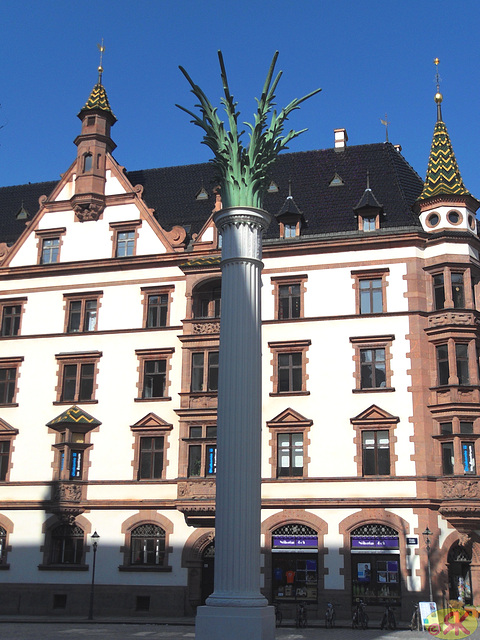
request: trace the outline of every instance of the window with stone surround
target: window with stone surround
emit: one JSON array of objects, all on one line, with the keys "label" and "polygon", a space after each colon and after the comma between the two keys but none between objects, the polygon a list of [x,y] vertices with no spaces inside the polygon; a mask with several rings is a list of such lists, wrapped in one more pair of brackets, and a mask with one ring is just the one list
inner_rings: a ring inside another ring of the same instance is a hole
[{"label": "window with stone surround", "polygon": [[112,242],[113,248],[113,253],[112,257],[125,258],[136,256],[136,248],[138,237],[138,229],[142,224],[142,220],[134,220],[128,221],[114,222],[110,223],[110,228],[113,232]]},{"label": "window with stone surround", "polygon": [[0,335],[3,337],[11,337],[20,335],[21,327],[21,321],[25,303],[27,299],[26,297],[19,298],[5,299],[0,300],[0,306],[1,326]]},{"label": "window with stone surround", "polygon": [[37,239],[37,260],[38,264],[54,264],[59,262],[63,235],[66,233],[66,227],[61,228],[36,230],[35,235]]},{"label": "window with stone surround", "polygon": [[170,322],[169,315],[172,299],[173,286],[167,286],[165,287],[142,287],[143,303],[144,314],[143,319],[143,327],[148,328],[159,328],[168,326]]},{"label": "window with stone surround", "polygon": [[213,423],[205,424],[191,424],[187,426],[188,434],[184,439],[187,449],[187,477],[214,477],[216,474],[217,450],[216,442],[217,432],[217,426]]},{"label": "window with stone surround", "polygon": [[351,420],[352,425],[355,431],[354,441],[357,449],[356,459],[358,476],[386,476],[395,475],[395,464],[397,457],[394,452],[394,445],[397,439],[395,435],[396,426],[399,422],[399,418],[392,415],[375,405],[371,405],[369,408]]},{"label": "window with stone surround", "polygon": [[273,386],[273,392],[269,395],[301,395],[309,394],[306,385],[308,376],[306,372],[306,366],[308,362],[307,354],[309,346],[311,345],[311,340],[296,340],[287,342],[269,342],[268,345],[272,352],[273,358],[272,362],[273,366],[273,374],[272,378]]},{"label": "window with stone surround", "polygon": [[125,536],[125,544],[121,548],[123,555],[123,564],[118,567],[121,572],[168,572],[173,569],[168,564],[169,554],[173,551],[168,542],[173,531],[173,525],[168,519],[154,511],[142,511],[129,519],[122,525],[122,531]]},{"label": "window with stone surround", "polygon": [[18,433],[18,430],[14,428],[0,417],[0,482],[8,482],[9,480],[11,465],[11,456],[14,446],[14,440]]},{"label": "window with stone surround", "polygon": [[356,313],[362,315],[380,314],[386,312],[386,290],[387,282],[386,277],[389,272],[388,268],[383,269],[373,270],[352,271],[351,275],[354,280],[354,285],[356,297]]},{"label": "window with stone surround", "polygon": [[478,372],[476,344],[474,340],[470,340],[464,341],[453,338],[449,338],[442,341],[438,341],[435,345],[435,353],[437,368],[437,386],[466,386],[478,384]]},{"label": "window with stone surround", "polygon": [[392,374],[391,367],[391,348],[395,335],[380,335],[379,336],[357,337],[349,338],[354,348],[355,376],[355,387],[354,392],[375,392],[394,391],[391,385]]},{"label": "window with stone surround", "polygon": [[218,376],[219,354],[218,350],[203,350],[201,351],[193,351],[191,354],[191,393],[208,392],[218,392]]},{"label": "window with stone surround", "polygon": [[212,318],[220,318],[221,308],[221,279],[218,278],[201,283],[195,287],[192,293],[193,311],[193,317],[197,319]]},{"label": "window with stone surround", "polygon": [[308,435],[313,422],[292,409],[288,408],[266,424],[272,436],[270,442],[272,454],[270,460],[272,472],[272,477],[281,478],[302,478],[307,476],[307,470],[310,459],[308,455],[308,446],[310,442]]},{"label": "window with stone surround", "polygon": [[305,283],[307,279],[307,275],[297,275],[293,276],[286,276],[272,277],[271,280],[274,287],[275,305],[275,318],[279,320],[289,320],[304,317],[304,303]]},{"label": "window with stone surround", "polygon": [[168,423],[154,413],[149,413],[134,425],[130,426],[135,439],[134,450],[133,472],[135,480],[144,481],[158,480],[165,477],[165,471],[168,464],[166,454],[169,447],[169,440],[168,436],[173,428],[172,424]]},{"label": "window with stone surround", "polygon": [[95,398],[96,384],[96,377],[99,363],[102,353],[97,351],[92,352],[62,353],[55,356],[59,366],[58,372],[57,399],[54,404],[73,403],[89,403],[98,402]]},{"label": "window with stone surround", "polygon": [[475,451],[480,434],[474,417],[467,416],[463,417],[458,415],[454,416],[446,414],[444,418],[437,418],[437,424],[436,433],[433,438],[438,441],[438,445],[441,451],[441,468],[438,472],[444,475],[476,475],[476,451]]},{"label": "window with stone surround", "polygon": [[17,403],[16,398],[18,390],[18,382],[20,366],[24,359],[23,357],[13,357],[11,358],[0,358],[0,406],[18,406]]},{"label": "window with stone surround", "polygon": [[97,330],[97,315],[100,304],[100,299],[103,293],[101,290],[92,292],[68,294],[64,294],[65,306],[66,311],[65,318],[65,333],[93,332]]},{"label": "window with stone surround", "polygon": [[171,358],[174,352],[174,348],[169,348],[165,349],[138,349],[136,352],[139,362],[139,381],[137,385],[138,391],[138,396],[135,401],[142,401],[170,400],[168,393],[170,385]]}]

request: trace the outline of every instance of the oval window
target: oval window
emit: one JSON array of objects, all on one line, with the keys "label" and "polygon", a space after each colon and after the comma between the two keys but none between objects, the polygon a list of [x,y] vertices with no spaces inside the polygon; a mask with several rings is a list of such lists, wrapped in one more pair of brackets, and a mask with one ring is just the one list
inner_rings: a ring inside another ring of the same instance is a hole
[{"label": "oval window", "polygon": [[436,213],[432,213],[426,218],[426,222],[428,226],[433,227],[437,226],[438,225],[440,220],[440,216]]}]

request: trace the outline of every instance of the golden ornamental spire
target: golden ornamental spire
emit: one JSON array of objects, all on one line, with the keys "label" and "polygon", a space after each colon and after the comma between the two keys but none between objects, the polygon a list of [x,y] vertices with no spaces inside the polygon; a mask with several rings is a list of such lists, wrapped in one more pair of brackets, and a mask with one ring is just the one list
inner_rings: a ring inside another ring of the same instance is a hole
[{"label": "golden ornamental spire", "polygon": [[435,78],[436,84],[436,93],[434,97],[435,102],[437,105],[437,121],[442,121],[441,104],[443,100],[443,96],[440,92],[440,81],[441,79],[439,75],[438,68],[440,61],[437,56],[433,61],[436,66],[436,74]]},{"label": "golden ornamental spire", "polygon": [[104,41],[102,37],[101,45],[97,43],[97,46],[100,52],[100,63],[98,67],[98,74],[99,72],[98,80],[98,84],[102,84],[103,64],[103,54],[105,50]]}]

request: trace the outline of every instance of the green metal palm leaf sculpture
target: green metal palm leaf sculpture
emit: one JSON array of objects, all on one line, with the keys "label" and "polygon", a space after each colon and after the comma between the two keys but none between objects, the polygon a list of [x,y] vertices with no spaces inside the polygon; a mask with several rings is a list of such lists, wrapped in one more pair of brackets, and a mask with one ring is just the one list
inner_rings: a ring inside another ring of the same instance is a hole
[{"label": "green metal palm leaf sculpture", "polygon": [[[195,84],[183,67],[179,67],[192,88],[192,93],[199,99],[200,116],[179,105],[175,105],[193,117],[192,122],[205,131],[203,141],[214,153],[213,162],[217,170],[217,178],[220,184],[223,207],[242,206],[262,208],[264,195],[270,182],[270,171],[280,151],[287,149],[288,142],[307,130],[295,131],[291,130],[284,136],[284,124],[291,112],[299,108],[300,104],[322,90],[316,90],[299,99],[295,99],[278,113],[274,108],[275,91],[282,74],[281,70],[273,80],[278,51],[273,57],[260,99],[257,99],[257,107],[254,124],[244,123],[249,129],[249,145],[244,147],[241,140],[244,131],[239,133],[237,103],[230,92],[222,52],[218,52],[224,96],[221,100],[228,117],[229,127],[227,132],[217,112],[199,86]],[[271,112],[270,124],[267,117]]]}]

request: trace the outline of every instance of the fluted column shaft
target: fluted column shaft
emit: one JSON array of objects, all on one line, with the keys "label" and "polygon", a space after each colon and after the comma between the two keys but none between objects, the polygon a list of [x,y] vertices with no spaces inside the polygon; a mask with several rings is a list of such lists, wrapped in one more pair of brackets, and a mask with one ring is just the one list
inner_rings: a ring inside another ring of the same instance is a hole
[{"label": "fluted column shaft", "polygon": [[196,640],[246,640],[273,640],[275,632],[273,607],[267,607],[267,601],[260,591],[261,471],[261,320],[260,298],[262,234],[270,222],[270,216],[262,210],[245,208],[230,208],[219,211],[214,218],[222,237],[222,286],[219,365],[215,537],[215,591],[197,613]]}]

